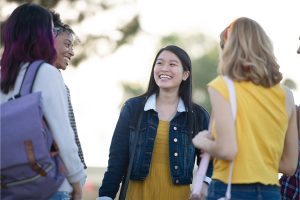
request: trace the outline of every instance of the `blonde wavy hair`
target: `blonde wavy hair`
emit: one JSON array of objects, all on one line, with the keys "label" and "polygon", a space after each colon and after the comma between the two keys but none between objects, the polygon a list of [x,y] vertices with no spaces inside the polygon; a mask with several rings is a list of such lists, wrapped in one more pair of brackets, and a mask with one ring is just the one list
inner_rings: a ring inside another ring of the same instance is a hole
[{"label": "blonde wavy hair", "polygon": [[276,61],[273,51],[273,46],[269,38],[261,26],[255,21],[245,17],[237,19],[228,26],[221,34],[222,39],[224,39],[224,47],[222,51],[219,66],[219,72],[224,75],[228,76],[234,80],[241,81],[251,81],[255,84],[264,86],[265,87],[270,87],[279,83],[282,79],[282,75],[279,69],[279,65]]}]

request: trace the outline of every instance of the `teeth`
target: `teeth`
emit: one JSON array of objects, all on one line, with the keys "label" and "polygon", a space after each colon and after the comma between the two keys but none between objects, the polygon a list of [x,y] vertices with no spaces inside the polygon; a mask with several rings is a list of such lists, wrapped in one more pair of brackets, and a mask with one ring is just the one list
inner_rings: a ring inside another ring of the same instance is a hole
[{"label": "teeth", "polygon": [[160,77],[159,75],[160,79],[171,79],[171,77],[167,75],[160,75]]},{"label": "teeth", "polygon": [[64,59],[66,63],[66,65],[68,65],[70,60],[68,57],[64,57]]}]

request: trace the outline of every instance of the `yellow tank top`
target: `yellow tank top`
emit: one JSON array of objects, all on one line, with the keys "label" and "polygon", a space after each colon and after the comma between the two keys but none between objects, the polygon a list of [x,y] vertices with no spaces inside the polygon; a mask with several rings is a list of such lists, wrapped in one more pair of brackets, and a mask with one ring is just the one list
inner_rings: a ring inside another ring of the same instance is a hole
[{"label": "yellow tank top", "polygon": [[[258,182],[264,184],[278,185],[278,175],[279,163],[283,150],[284,140],[288,125],[288,116],[286,111],[285,98],[285,93],[279,84],[269,88],[265,88],[249,81],[245,82],[234,82],[237,99],[236,128],[236,134],[238,149],[237,155],[234,159],[234,163],[232,183],[254,183]],[[229,162],[215,159],[214,162],[213,179],[217,179],[227,183],[229,171]],[[216,90],[229,102],[229,96],[226,84],[222,77],[218,77],[207,85]],[[212,134],[216,138],[216,131],[213,124]]]},{"label": "yellow tank top", "polygon": [[189,198],[190,190],[190,185],[182,185],[178,186],[173,184],[171,179],[169,159],[169,122],[165,121],[159,121],[153,152],[150,169],[148,175],[144,181],[129,181],[128,192],[126,196],[126,200],[151,200],[155,199],[174,200],[181,200]]}]

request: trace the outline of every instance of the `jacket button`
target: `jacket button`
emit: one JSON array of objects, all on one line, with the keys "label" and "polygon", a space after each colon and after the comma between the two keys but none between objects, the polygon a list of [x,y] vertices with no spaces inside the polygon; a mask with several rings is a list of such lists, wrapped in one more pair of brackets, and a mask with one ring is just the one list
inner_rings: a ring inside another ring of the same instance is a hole
[{"label": "jacket button", "polygon": [[175,144],[178,140],[177,138],[174,138],[174,139]]},{"label": "jacket button", "polygon": [[177,127],[175,126],[172,128],[175,130],[177,130]]},{"label": "jacket button", "polygon": [[176,165],[174,167],[176,171],[178,168],[178,166]]},{"label": "jacket button", "polygon": [[175,151],[174,156],[177,157],[178,155],[177,151],[176,153]]}]

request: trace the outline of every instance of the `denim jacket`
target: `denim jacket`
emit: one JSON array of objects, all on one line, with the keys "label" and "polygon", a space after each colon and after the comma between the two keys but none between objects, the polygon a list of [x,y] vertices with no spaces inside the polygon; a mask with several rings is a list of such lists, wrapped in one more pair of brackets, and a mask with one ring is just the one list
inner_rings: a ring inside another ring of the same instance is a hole
[{"label": "denim jacket", "polygon": [[[125,175],[129,161],[129,156],[131,153],[135,131],[139,113],[143,111],[141,124],[136,148],[134,158],[130,179],[142,181],[146,178],[149,172],[154,145],[159,120],[157,112],[155,110],[155,95],[152,95],[147,101],[143,109],[144,98],[136,97],[127,100],[122,109],[114,132],[110,148],[108,167],[103,179],[102,184],[99,190],[99,196],[106,196],[114,199],[118,191],[120,183]],[[188,128],[187,111],[186,111],[182,100],[180,99],[176,114],[170,122],[169,137],[169,148],[170,170],[173,184],[178,185],[182,185],[191,184],[192,182],[195,159],[198,154],[198,152],[191,142],[191,137],[188,136]],[[194,105],[193,112],[196,116],[197,122],[196,129],[194,129],[197,133],[208,128],[209,115],[203,108],[198,105]],[[209,169],[209,177],[211,174],[212,166],[210,164]]]}]

